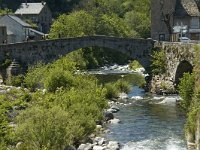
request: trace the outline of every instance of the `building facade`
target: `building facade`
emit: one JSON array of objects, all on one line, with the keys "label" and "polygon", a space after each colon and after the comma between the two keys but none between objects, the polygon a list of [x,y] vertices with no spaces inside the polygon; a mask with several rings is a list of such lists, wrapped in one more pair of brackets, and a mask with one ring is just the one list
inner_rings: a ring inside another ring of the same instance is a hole
[{"label": "building facade", "polygon": [[13,43],[26,41],[26,37],[28,36],[28,28],[32,27],[31,26],[23,21],[19,18],[15,16],[11,15],[5,15],[0,18],[0,26],[6,26],[7,30],[7,42],[9,43]]},{"label": "building facade", "polygon": [[180,38],[185,37],[186,37],[192,40],[200,40],[200,14],[199,7],[195,0],[152,0],[151,3],[151,12],[152,16],[151,21],[152,22],[151,27],[151,35],[152,39],[163,41],[179,41]]},{"label": "building facade", "polygon": [[[6,43],[11,43],[24,42],[30,40],[42,40],[45,34],[40,32],[33,29],[32,29],[31,25],[25,22],[16,16],[12,15],[5,15],[0,18],[0,26],[2,26],[6,27],[6,31],[7,37]],[[5,31],[5,28],[4,29]]]},{"label": "building facade", "polygon": [[40,2],[42,3],[22,3],[19,8],[15,11],[15,15],[19,17],[23,20],[27,21],[31,21],[33,23],[37,25],[37,30],[38,30],[44,33],[48,33],[50,29],[52,22],[52,14],[50,9],[46,3],[44,2]]}]

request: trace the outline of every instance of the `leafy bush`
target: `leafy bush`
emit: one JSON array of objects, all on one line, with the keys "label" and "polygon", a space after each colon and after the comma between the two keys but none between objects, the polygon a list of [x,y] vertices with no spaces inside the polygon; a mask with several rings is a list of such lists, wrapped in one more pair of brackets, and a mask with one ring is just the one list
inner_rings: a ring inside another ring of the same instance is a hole
[{"label": "leafy bush", "polygon": [[133,61],[129,64],[129,68],[133,70],[136,70],[138,68],[142,68],[141,64],[137,61],[135,60]]},{"label": "leafy bush", "polygon": [[70,128],[76,128],[78,131],[77,125],[74,124],[70,121],[68,113],[57,106],[48,109],[38,106],[37,106],[26,110],[17,117],[18,126],[16,132],[16,136],[20,138],[18,139],[23,141],[23,147],[26,149],[45,149],[43,148],[50,149],[63,149],[62,146],[66,146],[72,143],[73,136],[74,135],[70,132],[75,131]]},{"label": "leafy bush", "polygon": [[166,72],[166,56],[164,50],[160,50],[162,51],[154,51],[152,57],[152,63],[151,65],[152,69],[152,73],[156,75],[158,75],[162,74]]},{"label": "leafy bush", "polygon": [[6,80],[6,84],[8,85],[17,86],[22,86],[24,81],[24,76],[23,75],[19,75],[17,76],[13,76],[9,79]]},{"label": "leafy bush", "polygon": [[41,88],[43,86],[42,81],[45,75],[46,71],[46,68],[49,66],[46,66],[43,64],[42,63],[38,63],[37,65],[29,67],[28,70],[28,71],[24,79],[25,86],[29,88],[30,89],[32,90],[30,91],[35,91],[37,87],[38,88]]},{"label": "leafy bush", "polygon": [[72,82],[73,82],[72,76],[70,72],[68,72],[61,70],[56,69],[52,69],[49,73],[47,77],[44,80],[44,86],[47,90],[51,92],[55,92],[57,88],[63,87],[66,88],[72,86]]},{"label": "leafy bush", "polygon": [[113,98],[117,98],[119,93],[119,91],[116,86],[115,87],[113,83],[108,83],[104,85],[106,86],[105,87],[107,91],[106,94],[106,98],[110,99]]},{"label": "leafy bush", "polygon": [[178,90],[180,95],[183,100],[182,102],[181,100],[181,106],[186,110],[188,110],[190,106],[190,102],[191,103],[194,91],[195,81],[195,75],[193,74],[188,73],[184,73],[183,78],[180,79],[180,82],[178,86]]},{"label": "leafy bush", "polygon": [[130,84],[126,81],[121,79],[122,80],[118,80],[114,85],[115,87],[116,85],[116,88],[120,91],[118,92],[123,92],[127,93],[130,92],[131,86],[130,88]]}]

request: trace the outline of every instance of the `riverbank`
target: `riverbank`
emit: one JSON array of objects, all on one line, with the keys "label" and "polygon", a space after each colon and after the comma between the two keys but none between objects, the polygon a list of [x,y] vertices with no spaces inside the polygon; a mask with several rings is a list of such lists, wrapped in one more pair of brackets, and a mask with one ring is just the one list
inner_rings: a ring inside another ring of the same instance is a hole
[{"label": "riverbank", "polygon": [[[127,150],[140,150],[146,148],[153,149],[151,150],[158,149],[162,150],[164,149],[171,150],[170,148],[178,149],[182,150],[186,150],[186,143],[184,139],[183,127],[185,119],[185,114],[178,107],[176,102],[180,100],[180,97],[174,95],[170,96],[166,96],[152,95],[144,92],[144,90],[137,87],[134,87],[132,91],[128,95],[124,94],[121,94],[120,101],[110,101],[111,107],[114,104],[121,110],[114,114],[117,123],[111,124],[104,124],[105,128],[102,133],[100,137],[101,141],[105,141],[103,145],[96,145],[100,148],[106,149],[109,142],[107,141],[114,141],[120,145],[120,149]],[[105,77],[106,72],[102,74],[100,70],[96,71],[93,71]],[[118,70],[116,74],[120,72]]]}]

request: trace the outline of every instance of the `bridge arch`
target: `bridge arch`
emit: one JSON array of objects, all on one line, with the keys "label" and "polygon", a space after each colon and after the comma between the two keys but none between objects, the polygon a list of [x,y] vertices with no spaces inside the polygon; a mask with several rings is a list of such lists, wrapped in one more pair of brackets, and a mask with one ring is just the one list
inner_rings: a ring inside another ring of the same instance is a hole
[{"label": "bridge arch", "polygon": [[150,69],[152,49],[154,45],[154,41],[145,39],[140,39],[128,38],[116,37],[100,36],[93,36],[79,37],[62,39],[58,39],[39,41],[35,41],[20,43],[10,44],[4,45],[0,45],[0,62],[3,62],[6,58],[7,54],[11,60],[16,60],[19,64],[25,68],[30,65],[32,65],[40,61],[45,63],[49,63],[71,52],[81,48],[90,47],[99,47],[112,49],[127,54],[134,60],[138,60],[142,66],[146,69],[148,73],[150,73]]},{"label": "bridge arch", "polygon": [[186,60],[184,60],[180,62],[177,67],[175,74],[175,78],[174,82],[176,86],[179,84],[181,78],[183,77],[184,73],[192,73],[193,68],[192,64],[188,61]]}]

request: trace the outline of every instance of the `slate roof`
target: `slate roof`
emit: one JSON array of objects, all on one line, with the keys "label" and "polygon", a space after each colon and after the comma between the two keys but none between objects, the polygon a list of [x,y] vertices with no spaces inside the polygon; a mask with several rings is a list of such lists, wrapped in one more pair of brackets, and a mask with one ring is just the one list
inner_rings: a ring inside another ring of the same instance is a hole
[{"label": "slate roof", "polygon": [[195,17],[196,16],[200,16],[200,12],[198,8],[197,4],[195,0],[177,0],[176,5],[175,16],[183,17],[186,16],[191,16]]},{"label": "slate roof", "polygon": [[15,14],[19,15],[22,14],[39,14],[46,4],[47,3],[44,2],[40,3],[22,3],[19,8],[15,11]]},{"label": "slate roof", "polygon": [[9,15],[7,16],[11,18],[20,24],[25,27],[31,27],[31,25],[25,22],[18,17],[17,16]]}]

